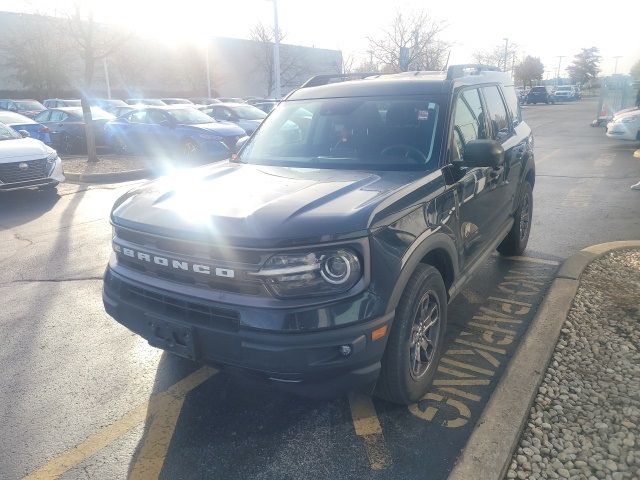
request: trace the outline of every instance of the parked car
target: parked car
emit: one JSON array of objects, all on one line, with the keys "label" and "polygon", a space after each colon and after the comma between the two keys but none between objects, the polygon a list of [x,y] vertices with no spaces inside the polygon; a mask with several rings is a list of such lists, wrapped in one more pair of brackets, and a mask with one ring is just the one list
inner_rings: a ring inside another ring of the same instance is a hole
[{"label": "parked car", "polygon": [[271,101],[267,101],[265,102],[261,102],[253,104],[253,106],[259,109],[268,114],[269,113],[273,110],[278,103],[279,102]]},{"label": "parked car", "polygon": [[32,138],[39,140],[46,144],[50,144],[51,140],[48,127],[37,122],[30,118],[15,112],[0,110],[0,123],[2,123],[9,126],[20,133],[25,132]]},{"label": "parked car", "polygon": [[191,98],[189,99],[193,104],[198,105],[209,105],[218,103],[222,103],[220,101],[214,98],[204,97],[197,97],[195,98]]},{"label": "parked car", "polygon": [[243,99],[238,97],[221,97],[216,99],[222,103],[245,103]]},{"label": "parked car", "polygon": [[258,127],[267,114],[263,111],[253,106],[246,104],[227,103],[225,104],[214,105],[202,110],[202,111],[211,117],[219,121],[225,121],[234,123],[239,126],[245,131],[247,135],[251,135]]},{"label": "parked car", "polygon": [[539,103],[554,104],[555,102],[553,95],[551,91],[550,87],[542,86],[533,86],[527,95],[526,100],[526,104],[535,104]]},{"label": "parked car", "polygon": [[640,109],[636,108],[637,109],[630,109],[621,113],[619,112],[615,114],[611,121],[607,124],[606,131],[606,137],[630,141],[640,141]]},{"label": "parked car", "polygon": [[193,102],[185,98],[162,98],[161,100],[167,105],[193,105]]},{"label": "parked car", "polygon": [[[48,127],[50,131],[51,141],[52,146],[60,152],[65,153],[86,152],[86,141],[85,122],[83,112],[81,107],[61,107],[59,108],[46,110],[37,115],[34,119],[38,122]],[[97,107],[91,107],[93,132],[97,146],[106,146],[104,135],[104,125],[115,116]]]},{"label": "parked car", "polygon": [[235,125],[216,122],[210,117],[194,108],[181,106],[168,106],[138,109],[109,122],[105,125],[105,133],[109,143],[113,149],[119,152],[166,154],[180,153],[187,157],[202,157],[214,159],[222,159],[227,158],[236,151],[236,145],[239,139],[247,134],[242,129]]},{"label": "parked car", "polygon": [[6,110],[16,112],[31,118],[46,109],[41,103],[35,100],[29,99],[14,100],[10,99],[0,99],[0,110]]},{"label": "parked car", "polygon": [[573,86],[558,86],[554,92],[554,100],[559,101],[573,101],[578,99],[576,91]]},{"label": "parked car", "polygon": [[158,99],[143,98],[139,98],[137,99],[129,99],[125,100],[127,104],[132,105],[157,106],[166,106],[166,105],[162,100]]},{"label": "parked car", "polygon": [[52,108],[67,107],[81,107],[81,99],[48,99],[43,101],[43,105],[48,109]]},{"label": "parked car", "polygon": [[[448,305],[496,250],[505,255],[520,255],[526,248],[531,226],[535,172],[532,131],[521,118],[511,75],[481,66],[450,66],[447,72],[380,75],[371,79],[325,75],[315,77],[283,100],[255,134],[248,139],[234,161],[204,167],[186,177],[157,180],[117,199],[111,213],[113,251],[104,278],[103,300],[107,313],[155,346],[196,361],[229,367],[295,392],[315,396],[336,396],[358,388],[404,405],[419,401],[429,389],[445,346]],[[297,125],[301,108],[311,115],[311,124]]]},{"label": "parked car", "polygon": [[43,189],[49,189],[54,190],[59,183],[65,180],[61,161],[55,150],[34,138],[24,137],[18,132],[4,123],[0,123],[0,191],[6,191],[37,187]]},{"label": "parked car", "polygon": [[124,115],[124,114],[145,106],[124,105],[126,106],[114,107],[110,112],[116,117],[118,117]]},{"label": "parked car", "polygon": [[118,108],[127,106],[127,103],[120,99],[91,99],[91,105],[99,107],[106,111],[115,115],[114,110]]}]

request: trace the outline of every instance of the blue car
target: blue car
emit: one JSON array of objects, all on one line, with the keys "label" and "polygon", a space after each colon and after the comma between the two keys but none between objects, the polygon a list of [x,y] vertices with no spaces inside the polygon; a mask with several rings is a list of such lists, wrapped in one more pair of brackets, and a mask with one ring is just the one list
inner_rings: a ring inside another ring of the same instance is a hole
[{"label": "blue car", "polygon": [[140,108],[106,123],[105,134],[107,142],[117,153],[143,153],[155,155],[180,154],[187,158],[201,157],[218,160],[228,158],[235,152],[238,140],[246,135],[245,131],[236,125],[215,121],[207,115],[191,107],[178,106]]},{"label": "blue car", "polygon": [[0,123],[7,125],[17,131],[23,130],[28,132],[30,137],[39,140],[48,145],[51,144],[50,132],[48,127],[37,122],[30,118],[18,113],[9,111],[0,111]]}]

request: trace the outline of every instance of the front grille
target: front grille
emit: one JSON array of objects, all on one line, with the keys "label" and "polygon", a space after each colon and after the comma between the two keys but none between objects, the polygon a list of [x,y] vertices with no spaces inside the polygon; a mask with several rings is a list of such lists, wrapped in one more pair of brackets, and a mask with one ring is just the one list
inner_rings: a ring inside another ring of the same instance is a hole
[{"label": "front grille", "polygon": [[269,294],[263,283],[247,275],[246,271],[257,271],[268,255],[245,249],[209,245],[202,242],[188,241],[151,235],[136,231],[116,227],[116,236],[114,240],[118,244],[120,239],[128,242],[130,247],[135,249],[139,246],[140,250],[150,252],[173,259],[198,263],[195,259],[213,268],[224,265],[234,270],[235,274],[232,278],[210,275],[202,275],[189,270],[170,269],[162,265],[117,253],[118,262],[122,265],[148,275],[181,284],[196,286],[213,290],[253,296],[268,296]]},{"label": "front grille", "polygon": [[[48,174],[47,169],[47,163],[45,158],[36,160],[21,162],[16,162],[0,164],[0,182],[7,183],[16,183],[47,178]],[[24,164],[28,167],[24,169]],[[21,164],[23,168],[20,168]]]},{"label": "front grille", "polygon": [[191,324],[196,324],[231,330],[238,330],[240,316],[238,312],[230,309],[216,307],[193,300],[187,300],[165,293],[161,293],[137,286],[119,279],[107,271],[105,279],[108,289],[126,303],[139,307],[146,311],[156,313]]}]

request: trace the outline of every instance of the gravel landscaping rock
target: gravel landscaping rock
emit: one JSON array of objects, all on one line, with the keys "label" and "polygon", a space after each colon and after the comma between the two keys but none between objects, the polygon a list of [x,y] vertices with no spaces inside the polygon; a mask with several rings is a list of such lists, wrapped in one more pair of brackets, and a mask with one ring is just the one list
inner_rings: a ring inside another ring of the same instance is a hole
[{"label": "gravel landscaping rock", "polygon": [[86,155],[61,156],[64,173],[80,174],[84,175],[91,174],[100,174],[115,173],[147,169],[151,169],[156,176],[166,172],[167,167],[191,167],[201,165],[206,163],[210,163],[210,160],[202,159],[186,160],[177,158],[170,160],[144,156],[122,155],[112,154],[100,154],[98,162],[88,162]]},{"label": "gravel landscaping rock", "polygon": [[593,262],[583,273],[575,300],[566,320],[555,351],[538,392],[527,423],[507,474],[507,478],[640,479],[640,299],[640,250],[625,250],[611,253]]}]

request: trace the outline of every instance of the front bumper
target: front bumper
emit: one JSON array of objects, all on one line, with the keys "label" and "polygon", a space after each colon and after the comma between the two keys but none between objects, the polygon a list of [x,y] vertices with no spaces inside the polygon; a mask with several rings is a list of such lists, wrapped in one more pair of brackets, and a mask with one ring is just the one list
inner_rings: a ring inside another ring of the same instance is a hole
[{"label": "front bumper", "polygon": [[[372,391],[380,371],[387,336],[375,341],[371,337],[371,332],[387,324],[387,332],[393,318],[393,313],[346,326],[313,331],[289,332],[260,330],[242,325],[243,306],[217,304],[135,282],[107,268],[104,285],[103,298],[106,311],[119,322],[148,341],[151,345],[200,362],[218,366],[276,384],[281,388],[294,393],[315,397],[334,397],[353,389]],[[289,315],[285,309],[277,314]]]},{"label": "front bumper", "polygon": [[606,136],[610,138],[621,139],[619,140],[635,141],[637,138],[638,132],[628,127],[627,124],[621,122],[619,123],[608,123],[606,130]]}]

